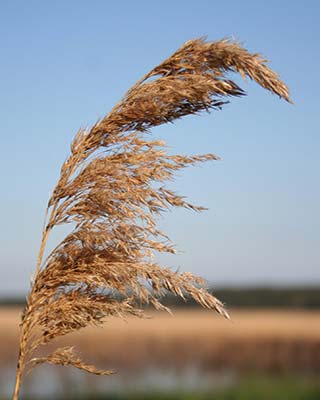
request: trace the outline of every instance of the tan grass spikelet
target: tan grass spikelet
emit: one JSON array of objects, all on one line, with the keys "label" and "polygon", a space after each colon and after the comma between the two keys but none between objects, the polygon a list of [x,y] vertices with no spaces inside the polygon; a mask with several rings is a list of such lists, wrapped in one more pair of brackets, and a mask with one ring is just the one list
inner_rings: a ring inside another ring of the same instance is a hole
[{"label": "tan grass spikelet", "polygon": [[[48,203],[45,225],[34,278],[21,323],[20,348],[14,399],[18,399],[23,374],[26,369],[45,362],[59,365],[70,365],[97,374],[110,374],[85,363],[69,348],[58,349],[44,357],[35,357],[39,349],[56,338],[90,325],[101,325],[107,316],[144,315],[137,305],[150,302],[156,309],[169,310],[160,303],[161,296],[167,291],[182,297],[192,297],[201,305],[228,317],[222,303],[207,291],[203,280],[188,273],[178,273],[155,263],[153,257],[156,252],[174,253],[175,249],[166,235],[157,229],[156,217],[172,207],[185,207],[199,212],[204,209],[188,202],[181,196],[168,189],[164,184],[174,178],[175,173],[184,167],[220,158],[213,154],[190,156],[168,155],[164,142],[150,139],[147,134],[152,127],[170,122],[187,115],[221,108],[227,101],[228,97],[244,95],[244,91],[226,76],[228,72],[237,72],[243,77],[248,77],[266,89],[290,102],[288,89],[274,72],[267,67],[264,59],[259,54],[251,54],[239,45],[230,41],[206,42],[203,38],[187,42],[169,58],[152,70],[133,86],[107,116],[96,123],[91,129],[78,131],[71,145],[71,154],[62,165],[60,177]],[[43,256],[48,237],[54,227],[70,223],[74,224],[73,230],[44,260]]]}]

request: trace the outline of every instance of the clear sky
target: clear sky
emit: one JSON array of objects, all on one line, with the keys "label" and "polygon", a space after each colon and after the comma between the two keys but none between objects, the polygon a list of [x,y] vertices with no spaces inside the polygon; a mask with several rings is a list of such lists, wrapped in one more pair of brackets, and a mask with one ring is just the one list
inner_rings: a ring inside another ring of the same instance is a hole
[{"label": "clear sky", "polygon": [[[1,0],[0,5],[0,66],[1,170],[0,296],[25,293],[35,264],[45,205],[58,176],[61,164],[68,153],[71,140],[78,128],[88,126],[104,115],[130,86],[146,72],[167,57],[186,40],[206,35],[210,40],[231,37],[241,41],[250,51],[260,52],[271,60],[271,65],[289,86],[295,106],[290,105],[247,81],[242,86],[248,93],[247,98],[235,99],[221,111],[199,117],[188,117],[172,126],[157,128],[153,133],[158,137],[164,137],[176,152],[189,153],[215,152],[224,160],[182,172],[172,187],[198,204],[206,206],[210,209],[200,215],[185,211],[171,212],[160,222],[181,252],[178,256],[161,259],[170,266],[202,275],[214,285],[320,283],[319,153],[320,147],[319,130],[320,2],[316,1],[169,1],[30,1]],[[51,244],[61,236],[62,232],[57,232]]]}]

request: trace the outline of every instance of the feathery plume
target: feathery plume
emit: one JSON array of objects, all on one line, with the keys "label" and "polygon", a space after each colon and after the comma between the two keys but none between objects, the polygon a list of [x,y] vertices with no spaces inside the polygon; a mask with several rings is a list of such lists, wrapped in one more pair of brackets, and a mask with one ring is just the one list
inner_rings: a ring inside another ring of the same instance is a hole
[{"label": "feathery plume", "polygon": [[[61,348],[43,357],[36,357],[37,351],[52,340],[90,325],[102,325],[106,317],[133,315],[141,318],[144,314],[138,304],[150,304],[159,310],[168,310],[161,302],[161,296],[167,291],[182,297],[192,297],[202,306],[228,317],[222,303],[207,291],[203,280],[188,273],[178,273],[157,264],[153,257],[156,252],[175,253],[174,249],[168,237],[156,227],[156,217],[171,208],[182,207],[197,211],[204,209],[186,201],[184,197],[168,189],[165,185],[181,169],[195,164],[220,159],[214,154],[187,156],[167,154],[164,142],[151,139],[148,135],[151,128],[174,121],[186,115],[219,109],[227,102],[227,97],[238,97],[245,94],[241,88],[226,76],[229,72],[236,72],[255,81],[264,88],[290,102],[288,90],[275,73],[267,67],[266,62],[260,55],[250,53],[236,43],[226,40],[207,42],[202,38],[187,42],[170,57],[148,73],[130,89],[112,111],[90,129],[80,129],[72,142],[71,153],[62,166],[60,177],[48,203],[46,218],[35,274],[21,322],[20,348],[14,399],[18,399],[23,374],[27,369],[46,362],[58,365],[70,365],[98,375],[111,374],[84,363],[71,348]],[[48,237],[55,226],[72,223],[73,231],[44,259],[44,253]]]}]

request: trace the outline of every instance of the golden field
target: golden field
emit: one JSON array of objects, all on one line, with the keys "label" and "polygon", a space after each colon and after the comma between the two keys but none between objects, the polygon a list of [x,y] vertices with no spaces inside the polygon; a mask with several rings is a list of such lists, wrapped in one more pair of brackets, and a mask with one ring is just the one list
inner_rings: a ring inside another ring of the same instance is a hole
[{"label": "golden field", "polygon": [[[150,313],[150,318],[144,320],[131,318],[126,321],[114,318],[108,321],[104,328],[88,329],[63,339],[61,343],[77,345],[86,360],[95,362],[107,368],[122,368],[129,369],[144,368],[146,364],[161,366],[174,365],[178,368],[183,365],[194,364],[201,368],[210,369],[230,368],[238,370],[294,371],[320,372],[320,311],[250,310],[231,309],[232,320],[228,321],[213,313],[199,309],[177,309],[172,316],[165,313]],[[18,340],[19,308],[3,307],[0,312],[0,363],[11,363],[15,361]]]}]

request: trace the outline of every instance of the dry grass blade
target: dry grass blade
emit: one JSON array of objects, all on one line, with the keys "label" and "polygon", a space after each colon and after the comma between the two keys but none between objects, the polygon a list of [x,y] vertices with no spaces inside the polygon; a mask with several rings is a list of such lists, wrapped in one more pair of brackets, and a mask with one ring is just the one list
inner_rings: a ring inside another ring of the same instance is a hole
[{"label": "dry grass blade", "polygon": [[[69,349],[61,349],[45,357],[33,358],[39,348],[58,337],[80,329],[90,324],[99,325],[109,316],[143,315],[137,304],[149,303],[158,309],[169,310],[161,304],[161,297],[166,290],[182,297],[192,297],[201,305],[228,317],[222,303],[205,289],[203,280],[187,273],[180,274],[156,264],[152,259],[157,252],[175,252],[169,238],[157,229],[156,217],[172,207],[185,207],[199,212],[204,209],[188,202],[165,186],[179,170],[195,164],[219,159],[213,154],[191,156],[167,155],[165,142],[153,140],[147,135],[152,127],[170,122],[187,115],[221,108],[231,97],[244,95],[244,91],[226,76],[229,72],[236,72],[255,81],[261,86],[290,102],[287,88],[259,55],[250,53],[239,45],[228,41],[208,42],[200,39],[187,42],[174,54],[152,70],[133,86],[108,115],[88,130],[79,130],[71,146],[71,153],[62,166],[59,180],[48,203],[47,216],[34,279],[21,323],[20,349],[14,398],[18,398],[22,377],[26,366],[46,362],[63,365],[71,365],[98,374],[108,374],[84,363]],[[73,231],[43,260],[47,240],[54,226],[71,223]]]}]

